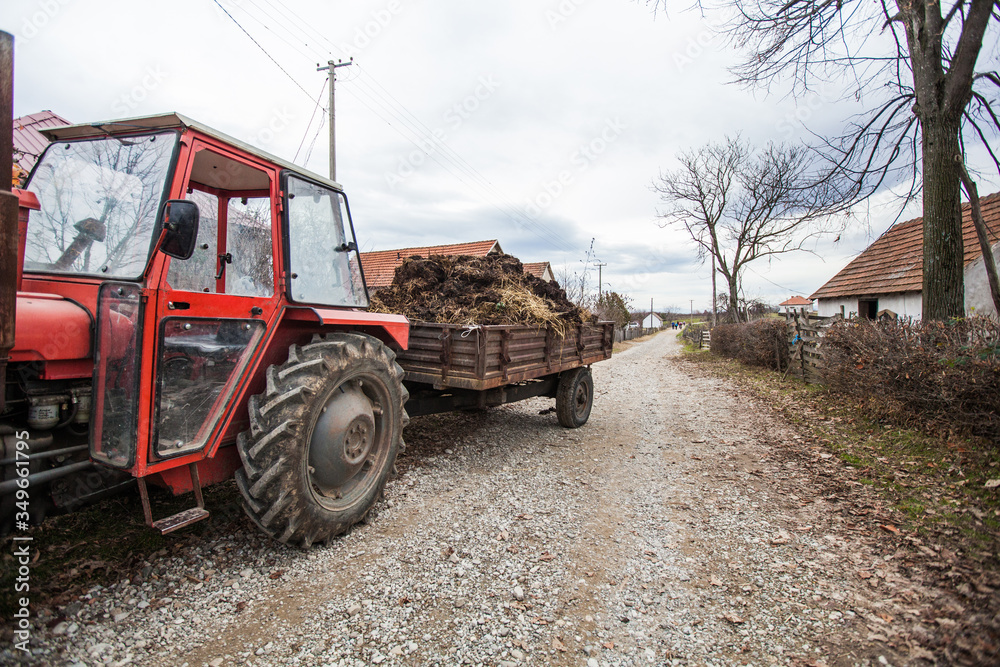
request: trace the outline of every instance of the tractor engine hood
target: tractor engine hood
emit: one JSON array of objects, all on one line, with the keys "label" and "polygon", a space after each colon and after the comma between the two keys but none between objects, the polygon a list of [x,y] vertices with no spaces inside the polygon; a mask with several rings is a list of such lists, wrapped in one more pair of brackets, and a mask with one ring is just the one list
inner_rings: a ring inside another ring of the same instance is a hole
[{"label": "tractor engine hood", "polygon": [[15,344],[10,354],[11,361],[62,361],[87,359],[92,357],[94,329],[92,313],[74,301],[53,294],[21,292],[17,295],[16,304]]}]

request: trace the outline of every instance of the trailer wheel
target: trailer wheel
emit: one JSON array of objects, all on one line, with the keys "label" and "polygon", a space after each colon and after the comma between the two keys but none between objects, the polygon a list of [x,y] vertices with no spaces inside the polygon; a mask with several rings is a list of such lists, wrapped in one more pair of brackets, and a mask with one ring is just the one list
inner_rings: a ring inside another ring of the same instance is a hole
[{"label": "trailer wheel", "polygon": [[235,474],[247,514],[260,528],[279,541],[306,548],[336,536],[364,518],[380,496],[402,444],[401,431],[408,419],[404,407],[408,394],[402,383],[403,371],[395,361],[395,353],[372,336],[354,333],[341,333],[315,337],[307,346],[291,345],[286,363],[268,368],[265,393],[249,399],[250,431],[239,434],[237,445],[244,467]]},{"label": "trailer wheel", "polygon": [[569,428],[577,428],[585,424],[589,418],[593,403],[593,380],[590,368],[580,367],[561,374],[559,378],[556,401],[556,410],[559,423],[563,426]]}]

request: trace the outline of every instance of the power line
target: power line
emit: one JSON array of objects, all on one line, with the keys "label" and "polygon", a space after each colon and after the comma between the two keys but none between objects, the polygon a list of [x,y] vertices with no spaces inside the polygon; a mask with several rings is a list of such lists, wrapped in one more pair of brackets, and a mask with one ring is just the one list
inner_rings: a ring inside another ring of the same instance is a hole
[{"label": "power line", "polygon": [[219,0],[212,0],[239,28],[282,72],[311,100],[313,99],[306,89],[300,84],[277,62],[257,40],[253,38],[239,22],[220,4]]},{"label": "power line", "polygon": [[324,78],[324,82],[311,115],[302,139],[292,161],[296,161],[308,134],[317,110],[321,108],[321,100],[327,84],[328,80]]},{"label": "power line", "polygon": [[[387,90],[367,71],[362,70],[362,76],[358,78],[359,88],[350,87],[346,90],[374,115],[485,201],[517,225],[523,226],[541,239],[554,247],[572,252],[572,248],[558,235],[546,225],[527,216],[503,196],[493,184],[426,126]],[[250,0],[251,4],[265,16],[295,39],[300,39],[310,31],[338,51],[341,50],[280,0],[275,0],[285,11],[279,10],[271,0],[262,0],[279,12],[277,18],[254,1]],[[289,79],[313,101],[312,96],[263,47],[218,0],[213,0]],[[247,7],[243,7],[243,12],[304,57],[309,57],[297,47],[252,14]],[[303,39],[302,43],[306,49],[320,53]],[[385,114],[399,122],[397,127]],[[435,146],[440,148],[440,153],[433,151]],[[432,150],[426,150],[425,145],[431,146]],[[449,164],[460,172],[453,171]],[[305,137],[310,129],[307,125]],[[470,178],[470,183],[462,174]]]}]

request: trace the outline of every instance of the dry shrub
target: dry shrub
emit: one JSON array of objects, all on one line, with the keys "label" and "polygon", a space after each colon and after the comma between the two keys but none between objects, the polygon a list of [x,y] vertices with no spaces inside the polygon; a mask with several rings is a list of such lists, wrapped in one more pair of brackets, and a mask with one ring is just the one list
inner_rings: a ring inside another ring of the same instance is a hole
[{"label": "dry shrub", "polygon": [[908,426],[916,426],[943,433],[954,432],[985,437],[995,444],[1000,443],[1000,324],[988,318],[970,318],[951,322],[845,321],[832,325],[823,339],[826,383],[830,388],[858,398],[873,416]]},{"label": "dry shrub", "polygon": [[785,321],[772,318],[767,318],[748,323],[718,325],[712,330],[711,341],[711,350],[714,354],[735,359],[747,365],[783,370],[788,365],[789,355]]}]

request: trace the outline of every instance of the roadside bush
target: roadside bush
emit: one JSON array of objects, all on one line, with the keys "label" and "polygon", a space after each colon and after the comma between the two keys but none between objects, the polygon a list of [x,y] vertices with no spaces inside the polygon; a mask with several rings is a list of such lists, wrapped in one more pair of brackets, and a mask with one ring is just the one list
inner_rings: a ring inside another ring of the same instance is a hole
[{"label": "roadside bush", "polygon": [[711,352],[717,355],[735,359],[747,365],[771,368],[780,371],[788,366],[789,354],[785,321],[773,318],[765,318],[748,323],[736,324],[721,324],[712,329],[711,342]]},{"label": "roadside bush", "polygon": [[1000,324],[988,318],[970,318],[951,322],[844,321],[833,324],[824,337],[825,381],[831,389],[856,397],[873,416],[903,425],[916,426],[944,433],[955,432],[986,437],[996,446],[1000,441]]}]

